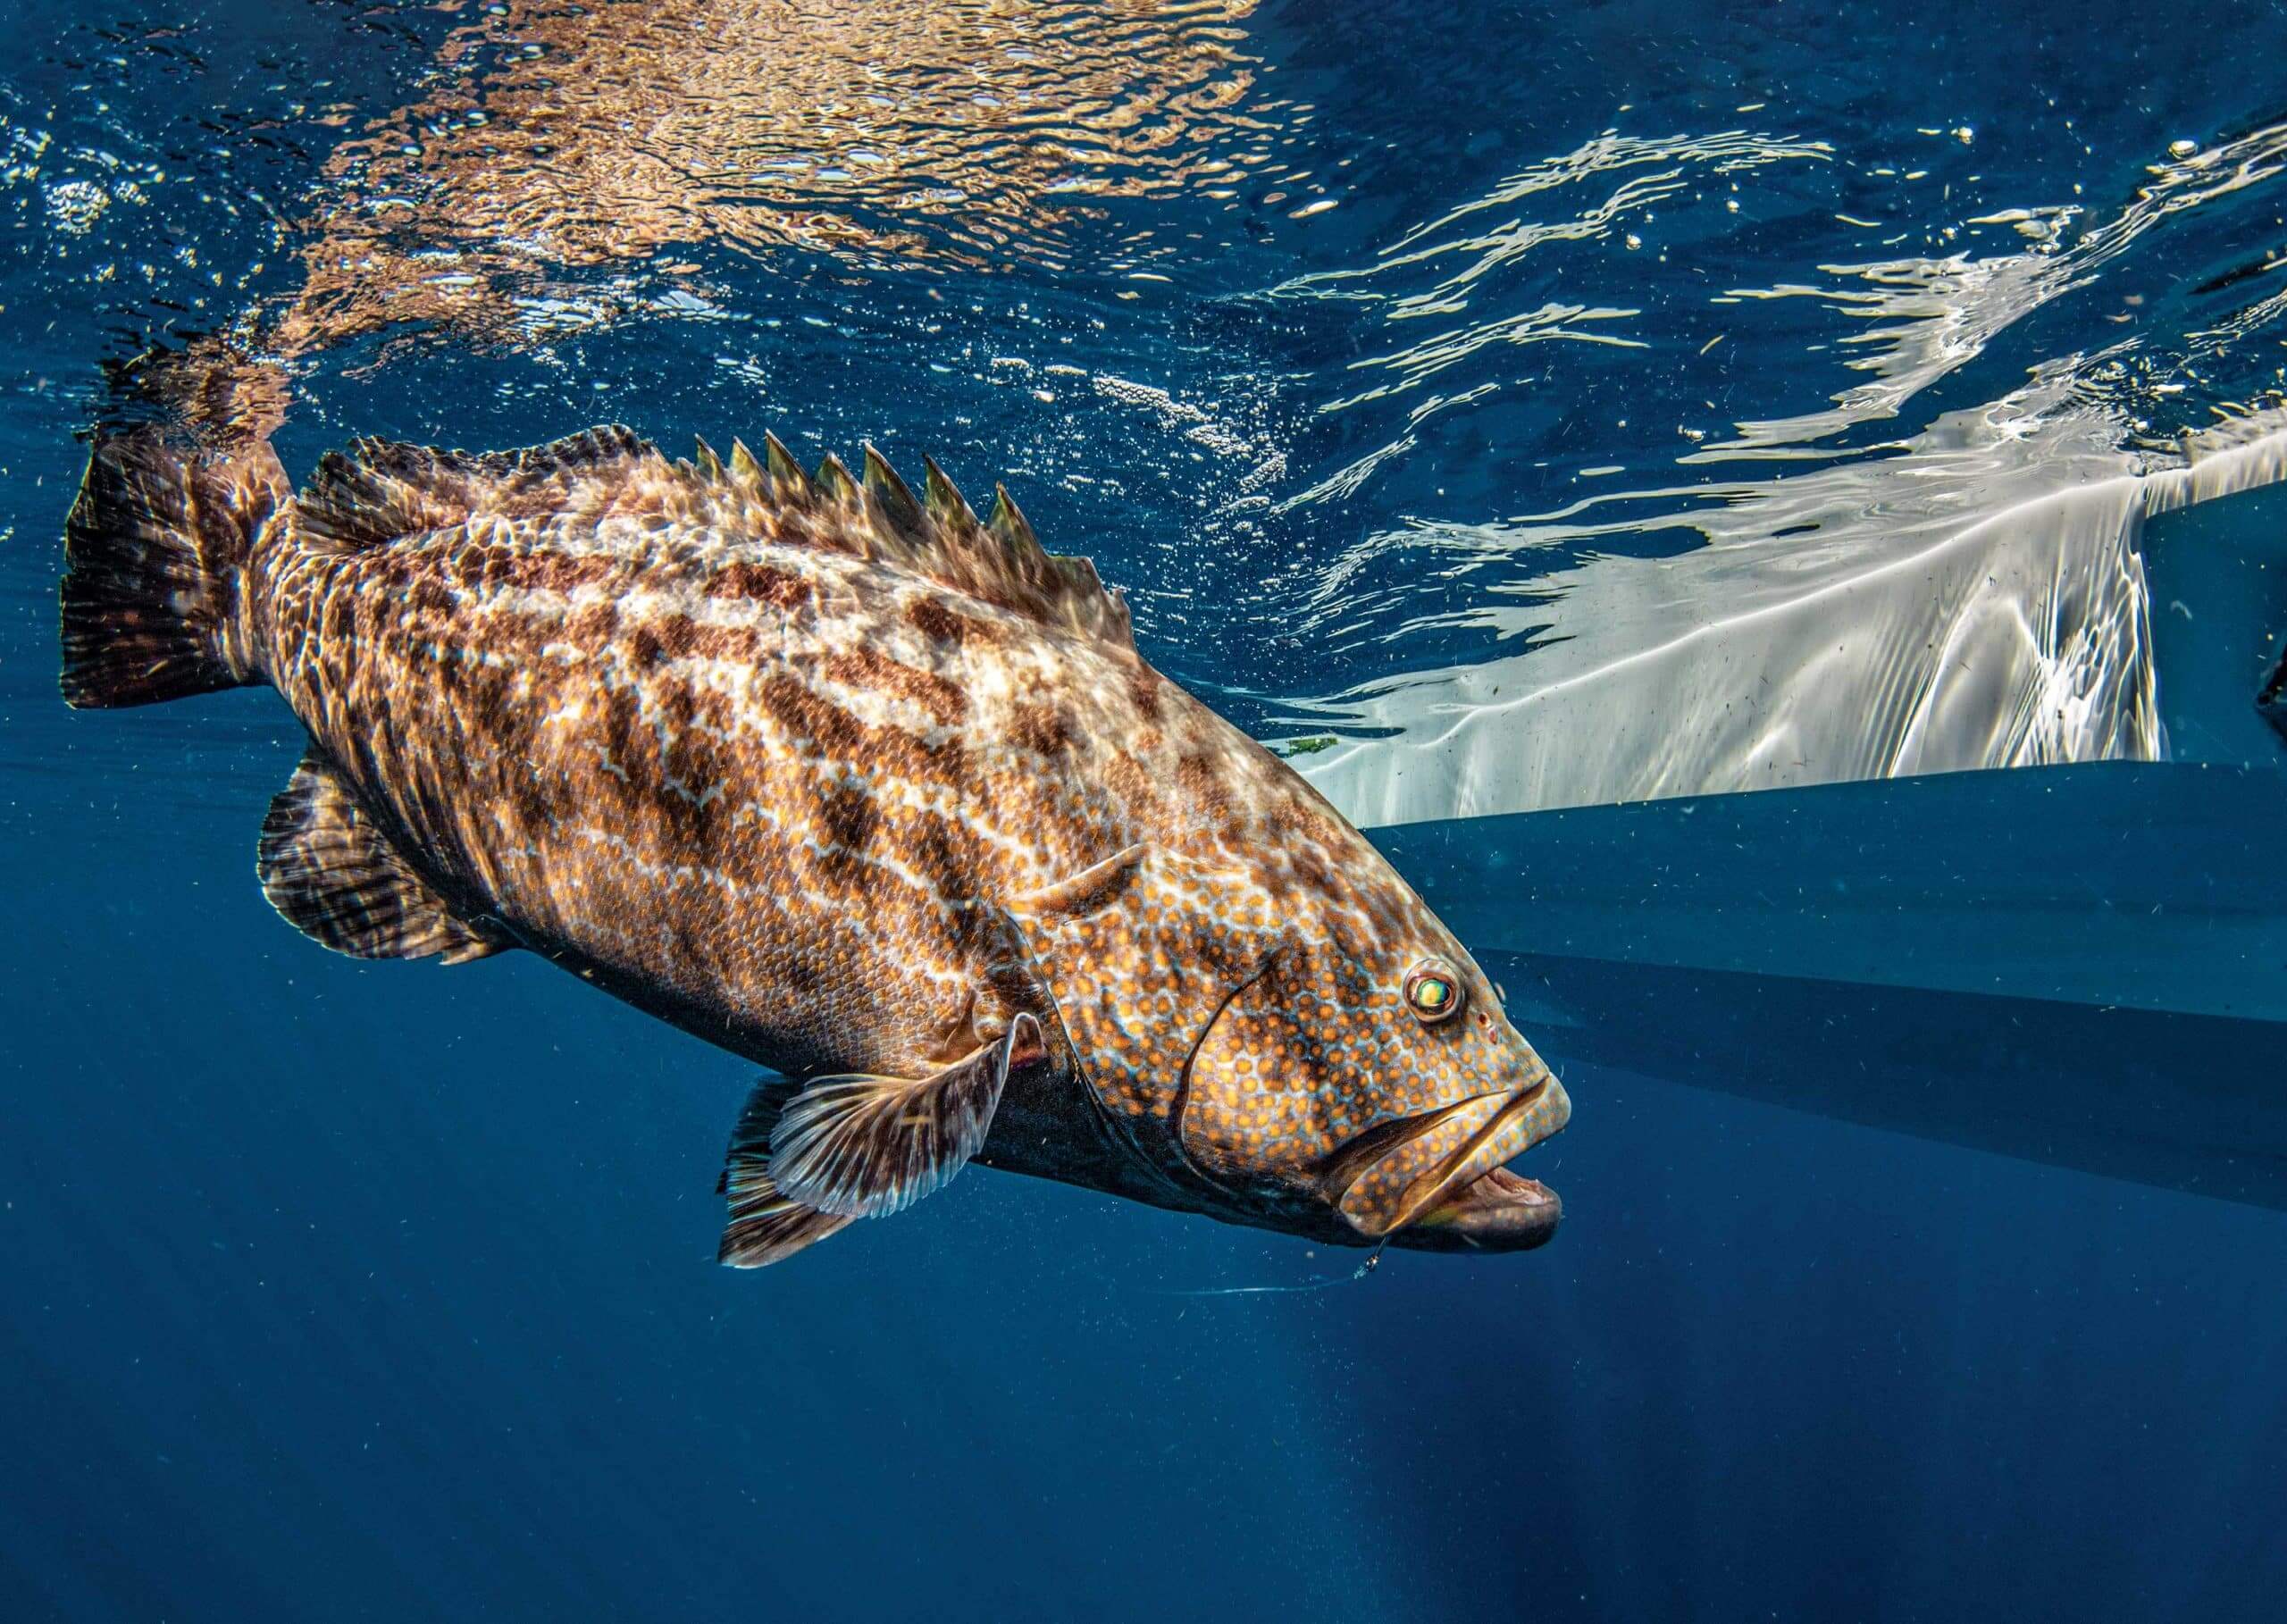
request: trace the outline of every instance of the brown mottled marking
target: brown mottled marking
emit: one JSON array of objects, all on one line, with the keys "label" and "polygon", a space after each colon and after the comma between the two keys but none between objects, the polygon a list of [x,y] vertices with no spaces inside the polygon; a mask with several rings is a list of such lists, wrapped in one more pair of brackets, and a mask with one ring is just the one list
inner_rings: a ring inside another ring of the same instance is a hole
[{"label": "brown mottled marking", "polygon": [[1073,742],[1073,732],[1062,711],[1051,704],[1021,700],[1013,707],[1009,734],[1012,743],[1036,755],[1051,756],[1065,749]]},{"label": "brown mottled marking", "polygon": [[850,689],[875,689],[908,700],[926,710],[939,725],[951,725],[968,715],[968,699],[959,685],[938,674],[911,666],[866,646],[831,655],[821,663],[826,678]]},{"label": "brown mottled marking", "polygon": [[469,585],[491,593],[510,586],[567,597],[583,587],[599,585],[617,572],[616,559],[573,557],[550,551],[521,551],[509,547],[487,546],[469,548],[456,559],[465,558]]},{"label": "brown mottled marking", "polygon": [[1181,756],[1176,763],[1176,785],[1184,799],[1204,808],[1210,817],[1220,821],[1228,818],[1232,807],[1232,790],[1219,768],[1218,760],[1196,750]]},{"label": "brown mottled marking", "polygon": [[818,815],[828,840],[850,854],[863,854],[883,820],[877,801],[871,794],[856,789],[837,788],[821,797]]},{"label": "brown mottled marking", "polygon": [[971,641],[990,642],[1000,635],[990,624],[959,613],[935,599],[917,599],[907,606],[904,612],[907,622],[933,640],[959,647]]},{"label": "brown mottled marking", "polygon": [[1157,673],[1140,662],[1127,676],[1129,701],[1137,716],[1144,723],[1156,724],[1161,720],[1160,688],[1162,680]]},{"label": "brown mottled marking", "polygon": [[802,678],[791,673],[778,673],[763,680],[755,696],[761,707],[784,729],[798,747],[807,743],[825,755],[849,757],[863,744],[865,730],[861,724],[830,701],[819,697]]},{"label": "brown mottled marking", "polygon": [[705,577],[702,590],[708,599],[740,599],[769,604],[783,609],[793,609],[815,604],[817,591],[812,582],[787,570],[744,559],[733,559]]}]

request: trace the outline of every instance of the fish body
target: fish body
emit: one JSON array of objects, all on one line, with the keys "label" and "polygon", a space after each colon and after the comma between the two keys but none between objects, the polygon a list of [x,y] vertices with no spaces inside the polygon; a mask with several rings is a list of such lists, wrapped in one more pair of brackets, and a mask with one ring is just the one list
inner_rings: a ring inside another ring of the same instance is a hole
[{"label": "fish body", "polygon": [[477,456],[362,440],[295,494],[266,447],[230,458],[182,455],[144,435],[99,445],[69,525],[64,691],[75,705],[134,704],[249,682],[272,685],[309,730],[310,751],[264,824],[260,875],[279,911],[327,946],[370,957],[472,958],[529,949],[657,1016],[782,1074],[754,1092],[727,1159],[725,1260],[765,1263],[928,1193],[970,1159],[1333,1242],[1512,1249],[1547,1238],[1558,1203],[1500,1165],[1563,1124],[1570,1104],[1466,953],[1366,841],[1294,772],[1152,668],[1134,648],[1125,606],[1085,561],[1045,554],[1007,495],[980,521],[933,463],[918,498],[870,450],[860,480],[832,458],[811,475],[781,447],[672,462],[627,431],[607,427],[529,451]]}]

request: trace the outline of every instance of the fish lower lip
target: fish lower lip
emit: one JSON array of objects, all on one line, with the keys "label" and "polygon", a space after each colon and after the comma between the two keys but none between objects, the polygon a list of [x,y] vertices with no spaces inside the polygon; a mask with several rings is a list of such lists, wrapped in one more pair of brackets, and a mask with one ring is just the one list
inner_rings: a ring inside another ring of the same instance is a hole
[{"label": "fish lower lip", "polygon": [[1430,1250],[1508,1251],[1535,1248],[1552,1239],[1562,1215],[1559,1196],[1540,1183],[1498,1166],[1449,1193],[1389,1239],[1397,1245]]}]

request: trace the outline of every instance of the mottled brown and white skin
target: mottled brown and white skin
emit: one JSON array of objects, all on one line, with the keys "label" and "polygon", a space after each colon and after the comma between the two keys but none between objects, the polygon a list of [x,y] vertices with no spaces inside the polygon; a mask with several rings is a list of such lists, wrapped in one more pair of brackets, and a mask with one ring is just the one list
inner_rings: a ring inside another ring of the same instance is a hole
[{"label": "mottled brown and white skin", "polygon": [[1134,649],[1126,608],[1085,561],[1046,555],[1006,497],[980,522],[933,464],[919,499],[869,450],[862,481],[833,459],[807,475],[781,446],[672,463],[627,431],[605,428],[527,452],[476,456],[361,440],[295,495],[266,447],[230,458],[179,453],[148,434],[99,444],[69,523],[63,686],[75,706],[132,705],[247,682],[274,685],[309,730],[310,751],[263,827],[260,880],[283,916],[325,945],[360,956],[469,958],[522,947],[782,1076],[750,1099],[725,1170],[726,1261],[762,1264],[936,1188],[969,1159],[1329,1242],[1514,1251],[1549,1237],[1558,1201],[1502,1165],[1565,1123],[1568,1100],[1466,952],[1368,842],[1290,768],[1160,675]]}]

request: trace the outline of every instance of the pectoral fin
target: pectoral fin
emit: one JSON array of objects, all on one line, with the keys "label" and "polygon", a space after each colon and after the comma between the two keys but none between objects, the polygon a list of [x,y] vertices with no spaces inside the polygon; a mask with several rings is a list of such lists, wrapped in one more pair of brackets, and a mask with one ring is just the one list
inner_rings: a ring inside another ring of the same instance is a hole
[{"label": "pectoral fin", "polygon": [[945,1185],[983,1146],[1011,1067],[1045,1056],[1040,1025],[1029,1014],[1018,1014],[1003,1038],[928,1077],[915,1080],[870,1076],[837,1076],[815,1079],[787,1104],[770,1134],[769,1177],[782,1195],[826,1214],[842,1218],[879,1216],[901,1210]]}]

